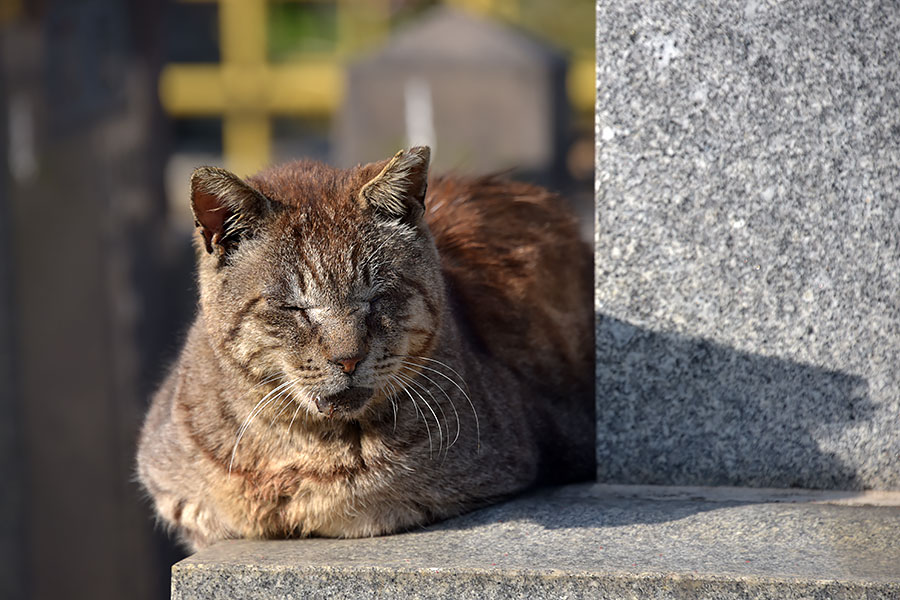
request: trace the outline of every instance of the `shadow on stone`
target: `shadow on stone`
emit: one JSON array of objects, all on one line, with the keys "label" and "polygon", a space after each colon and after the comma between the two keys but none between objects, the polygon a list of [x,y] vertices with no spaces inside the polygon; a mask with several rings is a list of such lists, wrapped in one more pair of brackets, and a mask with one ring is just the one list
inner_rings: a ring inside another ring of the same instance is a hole
[{"label": "shadow on stone", "polygon": [[696,514],[714,510],[747,505],[755,502],[729,501],[725,502],[698,500],[667,501],[614,497],[593,494],[590,484],[537,490],[520,498],[472,512],[431,526],[428,530],[463,530],[514,523],[531,522],[546,530],[573,528],[585,530],[631,526],[631,525],[676,522]]},{"label": "shadow on stone", "polygon": [[[777,358],[739,351],[707,340],[651,331],[598,313],[597,318],[597,435],[598,479],[601,483],[690,486],[727,486],[858,490],[864,487],[851,462],[853,430],[876,418],[876,405],[868,398],[868,383],[861,377]],[[711,501],[698,498],[665,502],[608,496],[588,484],[539,490],[525,496],[435,525],[436,529],[459,530],[525,520],[549,529],[576,527],[601,528],[677,521],[702,512],[757,503],[753,501]]]},{"label": "shadow on stone", "polygon": [[849,458],[854,457],[854,429],[861,430],[872,419],[877,407],[868,398],[868,382],[859,376],[740,351],[703,340],[650,331],[604,315],[597,314],[597,356],[598,478],[600,482],[636,484],[817,488],[855,490],[864,488]]}]

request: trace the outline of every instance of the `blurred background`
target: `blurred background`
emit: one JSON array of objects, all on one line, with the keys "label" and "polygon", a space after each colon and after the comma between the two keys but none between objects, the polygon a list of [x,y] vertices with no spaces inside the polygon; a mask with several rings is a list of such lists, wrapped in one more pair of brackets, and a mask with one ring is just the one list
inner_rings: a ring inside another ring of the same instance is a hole
[{"label": "blurred background", "polygon": [[177,351],[194,309],[188,177],[199,164],[223,165],[245,176],[270,163],[305,156],[345,166],[388,158],[402,146],[431,144],[434,170],[476,173],[510,169],[515,177],[544,184],[564,194],[583,218],[585,238],[589,236],[593,202],[594,0],[0,0],[0,598],[166,598],[170,565],[182,556],[153,525],[150,507],[132,478],[136,436],[149,399]]}]

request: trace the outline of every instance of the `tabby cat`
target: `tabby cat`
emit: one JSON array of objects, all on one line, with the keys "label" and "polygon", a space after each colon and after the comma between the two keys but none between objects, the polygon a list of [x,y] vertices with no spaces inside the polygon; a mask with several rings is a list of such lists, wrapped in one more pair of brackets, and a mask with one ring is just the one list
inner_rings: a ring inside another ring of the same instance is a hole
[{"label": "tabby cat", "polygon": [[542,189],[496,177],[428,179],[429,148],[416,147],[381,162],[341,171],[310,160],[275,167],[243,180],[220,168],[199,167],[191,178],[191,200],[195,218],[200,299],[198,314],[176,364],[151,404],[138,449],[138,473],[161,518],[191,551],[229,538],[360,537],[406,530],[491,503],[539,483],[570,481],[592,477],[594,437],[592,366],[591,257],[561,199]]}]

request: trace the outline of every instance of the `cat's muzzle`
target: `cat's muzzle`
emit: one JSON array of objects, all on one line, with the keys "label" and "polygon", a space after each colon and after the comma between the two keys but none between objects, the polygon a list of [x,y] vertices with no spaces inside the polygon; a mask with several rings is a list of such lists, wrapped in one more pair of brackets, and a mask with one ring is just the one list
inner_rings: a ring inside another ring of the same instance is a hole
[{"label": "cat's muzzle", "polygon": [[351,387],[338,393],[323,397],[319,396],[315,397],[315,404],[319,412],[329,418],[337,414],[343,414],[347,415],[352,414],[361,409],[372,396],[374,391],[372,388],[362,387]]}]

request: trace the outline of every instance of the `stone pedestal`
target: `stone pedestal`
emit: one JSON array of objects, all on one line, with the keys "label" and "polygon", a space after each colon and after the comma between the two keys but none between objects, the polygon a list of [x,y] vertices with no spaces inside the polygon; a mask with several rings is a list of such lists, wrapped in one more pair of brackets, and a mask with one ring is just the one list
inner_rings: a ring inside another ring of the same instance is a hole
[{"label": "stone pedestal", "polygon": [[597,486],[573,486],[530,496],[455,519],[438,526],[406,534],[359,540],[234,541],[222,543],[178,563],[173,570],[173,599],[180,600],[303,598],[443,599],[448,598],[506,599],[511,598],[629,598],[747,600],[780,600],[784,598],[848,598],[891,599],[900,596],[900,546],[892,541],[900,524],[900,507],[837,506],[825,497],[783,497],[734,491],[727,496],[708,490],[641,490],[636,493]]}]

